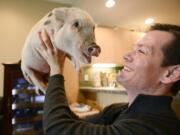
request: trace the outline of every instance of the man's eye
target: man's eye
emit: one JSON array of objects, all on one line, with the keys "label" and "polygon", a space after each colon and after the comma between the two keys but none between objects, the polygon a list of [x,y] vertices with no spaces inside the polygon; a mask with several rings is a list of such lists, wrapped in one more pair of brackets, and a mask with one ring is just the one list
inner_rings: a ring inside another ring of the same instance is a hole
[{"label": "man's eye", "polygon": [[145,52],[144,51],[139,49],[138,52],[143,53],[141,54],[145,54]]}]

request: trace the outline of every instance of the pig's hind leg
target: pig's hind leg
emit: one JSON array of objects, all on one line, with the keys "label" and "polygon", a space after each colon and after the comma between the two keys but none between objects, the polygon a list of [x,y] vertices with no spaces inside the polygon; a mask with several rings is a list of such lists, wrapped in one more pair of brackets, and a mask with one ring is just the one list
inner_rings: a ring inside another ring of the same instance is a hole
[{"label": "pig's hind leg", "polygon": [[37,87],[36,89],[36,93],[39,94],[40,94],[39,90],[43,93],[45,94],[45,92],[47,88],[47,76],[49,76],[43,73],[41,73],[32,69],[27,67],[23,67],[22,70],[23,74],[25,78],[29,83],[33,84]]}]

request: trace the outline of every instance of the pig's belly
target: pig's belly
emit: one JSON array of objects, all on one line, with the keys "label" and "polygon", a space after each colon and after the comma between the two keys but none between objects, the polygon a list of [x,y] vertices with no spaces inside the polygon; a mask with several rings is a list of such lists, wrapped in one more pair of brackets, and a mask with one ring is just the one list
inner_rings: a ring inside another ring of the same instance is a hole
[{"label": "pig's belly", "polygon": [[46,61],[41,57],[37,51],[37,50],[34,49],[33,46],[26,46],[26,48],[24,48],[22,56],[22,63],[25,64],[26,67],[34,69],[36,71],[38,71],[42,73],[49,73],[50,69],[49,71],[49,67]]}]

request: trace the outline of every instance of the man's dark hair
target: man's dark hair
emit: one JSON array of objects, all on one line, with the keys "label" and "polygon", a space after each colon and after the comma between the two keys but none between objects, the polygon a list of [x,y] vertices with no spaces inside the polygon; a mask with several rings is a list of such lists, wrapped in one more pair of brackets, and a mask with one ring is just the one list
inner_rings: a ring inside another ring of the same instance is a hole
[{"label": "man's dark hair", "polygon": [[[152,25],[149,30],[150,31],[154,30],[158,30],[167,32],[171,33],[174,37],[173,41],[168,45],[162,48],[163,54],[164,54],[164,58],[162,64],[160,64],[164,67],[166,66],[179,65],[180,63],[180,26],[168,24],[163,24],[157,23],[153,25]],[[179,92],[180,88],[180,80],[177,80],[179,81],[175,82],[171,88],[172,94],[175,95]]]}]

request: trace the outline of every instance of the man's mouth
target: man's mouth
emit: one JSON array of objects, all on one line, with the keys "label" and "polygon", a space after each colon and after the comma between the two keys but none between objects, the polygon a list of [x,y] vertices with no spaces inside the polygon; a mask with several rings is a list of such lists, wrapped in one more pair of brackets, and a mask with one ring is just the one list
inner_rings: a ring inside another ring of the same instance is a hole
[{"label": "man's mouth", "polygon": [[124,66],[123,71],[131,72],[133,70],[127,66]]}]

